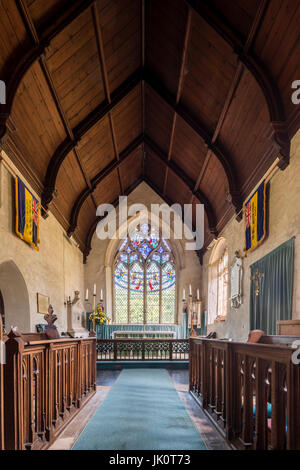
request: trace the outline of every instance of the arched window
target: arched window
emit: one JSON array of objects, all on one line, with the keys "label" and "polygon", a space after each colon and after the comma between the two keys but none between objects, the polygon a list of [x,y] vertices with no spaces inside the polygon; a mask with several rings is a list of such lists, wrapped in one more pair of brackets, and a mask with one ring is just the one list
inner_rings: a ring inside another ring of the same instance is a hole
[{"label": "arched window", "polygon": [[158,234],[156,230],[151,231],[148,224],[143,224],[140,231],[135,233],[131,238],[125,239],[118,251],[115,259],[114,276],[114,322],[123,324],[134,323],[162,324],[175,323],[176,295],[176,271],[173,253],[167,241]]},{"label": "arched window", "polygon": [[216,321],[222,321],[226,320],[228,309],[228,253],[226,241],[223,237],[215,244],[210,260],[208,272],[208,324],[212,324]]}]

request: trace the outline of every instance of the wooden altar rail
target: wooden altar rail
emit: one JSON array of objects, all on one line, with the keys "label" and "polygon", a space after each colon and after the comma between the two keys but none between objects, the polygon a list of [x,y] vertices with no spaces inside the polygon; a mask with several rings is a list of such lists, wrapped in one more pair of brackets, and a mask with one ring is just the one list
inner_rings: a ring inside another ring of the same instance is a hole
[{"label": "wooden altar rail", "polygon": [[190,340],[190,392],[224,437],[238,449],[272,450],[293,449],[300,450],[300,365],[292,364],[292,355],[295,350],[288,346],[273,344],[260,344],[236,343],[196,338]]},{"label": "wooden altar rail", "polygon": [[96,389],[96,338],[74,339],[44,340],[44,335],[27,335],[20,335],[16,330],[12,330],[7,337],[5,344],[6,354],[6,363],[4,367],[4,400],[1,400],[1,416],[4,408],[4,441],[3,446],[7,450],[47,449],[67,425],[94,394]]},{"label": "wooden altar rail", "polygon": [[189,358],[189,339],[110,339],[97,339],[97,361],[158,361],[162,360],[173,361],[187,361]]}]

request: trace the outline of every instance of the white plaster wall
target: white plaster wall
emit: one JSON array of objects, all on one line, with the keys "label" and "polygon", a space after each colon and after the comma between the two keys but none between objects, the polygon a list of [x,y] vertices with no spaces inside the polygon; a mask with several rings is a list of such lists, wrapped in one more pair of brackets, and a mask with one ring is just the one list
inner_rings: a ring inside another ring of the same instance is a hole
[{"label": "white plaster wall", "polygon": [[[269,235],[267,240],[259,247],[244,258],[243,305],[236,310],[229,307],[228,317],[226,321],[210,325],[207,331],[216,331],[219,337],[230,337],[236,340],[247,340],[250,324],[249,312],[250,292],[250,265],[292,237],[295,237],[294,282],[293,301],[293,318],[300,319],[300,201],[300,130],[292,141],[290,164],[284,172],[278,170],[270,181],[269,220]],[[234,218],[225,228],[221,234],[227,240],[229,255],[229,266],[233,262],[235,251],[239,250],[243,254],[244,242],[244,221],[238,223]],[[204,255],[202,294],[205,309],[207,307],[208,277],[208,266],[211,250]]]},{"label": "white plaster wall", "polygon": [[[7,329],[12,323],[24,331],[35,331],[36,323],[45,323],[42,315],[37,313],[37,292],[48,295],[58,317],[57,325],[61,330],[66,331],[67,325],[67,312],[64,302],[70,295],[73,299],[75,289],[83,293],[84,281],[83,256],[80,250],[65,238],[64,230],[51,213],[47,219],[40,218],[40,252],[35,250],[15,235],[14,228],[14,202],[13,197],[14,179],[2,162],[1,167],[0,188],[1,192],[0,213],[0,267],[3,262],[13,260],[23,277],[27,287],[29,299],[29,315],[18,309],[19,311],[10,311],[6,309]],[[0,290],[3,283],[10,281],[2,275],[0,279]],[[8,157],[4,155],[6,162]],[[17,290],[14,295],[18,296]]]},{"label": "white plaster wall", "polygon": [[[108,275],[106,280],[105,259],[108,266],[111,266],[112,257],[106,256],[110,244],[110,240],[99,240],[95,232],[92,242],[92,249],[85,266],[85,284],[91,294],[93,286],[96,282],[98,294],[102,288],[104,292],[109,292],[112,286],[112,274]],[[201,287],[201,267],[197,256],[194,251],[185,251],[184,246],[185,240],[179,241],[171,238],[172,243],[177,244],[178,252],[178,266],[180,265],[178,272],[177,305],[178,322],[181,323],[182,309],[182,294],[183,288],[186,288],[186,293],[188,293],[188,285],[192,284],[193,291],[196,295],[196,289]],[[164,202],[147,184],[143,182],[128,196],[128,206],[138,203],[143,204],[150,210],[151,204],[163,204]],[[106,295],[104,302],[106,311],[111,318],[112,315],[110,299]],[[112,251],[114,256],[121,242],[117,240]],[[85,304],[87,310],[91,310],[91,305]],[[110,282],[110,286],[106,285]]]}]

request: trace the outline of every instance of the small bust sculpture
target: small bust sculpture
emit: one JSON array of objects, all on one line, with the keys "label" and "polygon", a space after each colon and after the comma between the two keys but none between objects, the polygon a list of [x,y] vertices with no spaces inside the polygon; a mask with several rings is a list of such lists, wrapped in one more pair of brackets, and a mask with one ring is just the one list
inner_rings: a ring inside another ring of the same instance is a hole
[{"label": "small bust sculpture", "polygon": [[60,336],[56,326],[54,324],[58,317],[54,314],[54,310],[51,304],[50,304],[48,309],[48,313],[44,317],[45,321],[49,324],[45,327],[45,333],[49,339],[56,339],[60,338]]}]

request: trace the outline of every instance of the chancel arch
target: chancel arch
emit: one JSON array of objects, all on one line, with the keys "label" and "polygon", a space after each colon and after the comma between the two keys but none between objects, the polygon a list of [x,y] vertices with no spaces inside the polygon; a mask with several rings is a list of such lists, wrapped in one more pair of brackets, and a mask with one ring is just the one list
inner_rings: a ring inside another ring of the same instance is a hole
[{"label": "chancel arch", "polygon": [[[115,237],[107,242],[104,260],[105,272],[106,311],[114,319],[114,306],[113,302],[114,290],[114,270],[116,257],[121,246],[122,242],[120,235],[126,227],[126,223],[129,226],[137,218],[135,216],[128,219],[128,221],[123,223],[116,231]],[[171,226],[170,234],[170,238],[167,242],[171,249],[176,267],[177,280],[176,301],[176,319],[178,322],[180,314],[179,309],[180,304],[179,293],[182,286],[182,273],[185,268],[185,255],[182,240],[178,240],[174,239],[174,233]],[[154,225],[162,230],[165,228],[165,222],[154,214],[151,215]],[[150,221],[149,213],[146,213],[140,216],[142,221]],[[98,234],[94,233],[93,248],[95,247],[95,240]]]},{"label": "chancel arch", "polygon": [[167,240],[163,238],[159,230],[144,223],[141,228],[122,242],[115,257],[113,275],[113,320],[117,323],[171,324],[176,323],[177,317],[176,313],[177,283],[176,262],[171,248]]},{"label": "chancel arch", "polygon": [[5,312],[5,326],[6,330],[9,330],[11,326],[17,326],[20,331],[26,332],[30,331],[30,313],[29,298],[27,286],[23,276],[16,264],[12,260],[1,263],[0,266],[0,291],[2,295],[3,304],[3,308]]}]

